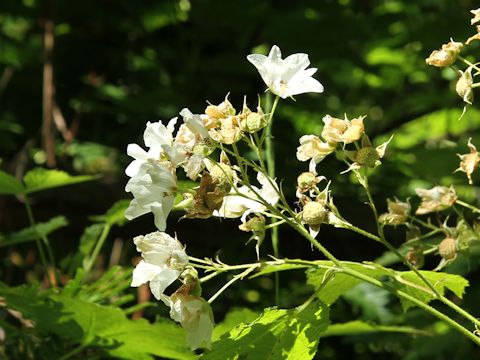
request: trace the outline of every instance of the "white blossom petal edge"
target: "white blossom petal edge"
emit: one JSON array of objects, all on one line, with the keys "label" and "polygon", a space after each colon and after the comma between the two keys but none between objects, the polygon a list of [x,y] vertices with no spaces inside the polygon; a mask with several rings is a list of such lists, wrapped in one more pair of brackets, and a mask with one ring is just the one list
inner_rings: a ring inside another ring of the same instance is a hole
[{"label": "white blossom petal edge", "polygon": [[201,297],[179,293],[175,293],[170,297],[164,295],[160,298],[166,305],[170,307],[170,315],[172,319],[180,323],[182,327],[186,330],[186,337],[187,343],[192,350],[203,348],[211,349],[211,338],[214,326],[213,314],[209,303]]},{"label": "white blossom petal edge", "polygon": [[165,289],[177,279],[181,274],[188,262],[188,257],[183,247],[177,239],[172,237],[165,233],[157,231],[143,236],[138,236],[133,239],[137,251],[141,252],[143,260],[141,260],[134,270],[131,286],[136,287],[148,282],[152,293],[156,299],[160,300]]},{"label": "white blossom petal edge", "polygon": [[273,94],[277,95],[285,99],[294,95],[311,92],[320,93],[324,91],[323,85],[311,76],[318,70],[315,68],[306,68],[311,64],[307,54],[301,53],[293,54],[284,59],[281,58],[281,51],[278,46],[274,45],[271,49],[269,55],[265,56],[260,54],[251,54],[247,56],[247,60],[253,64],[259,72],[263,80]]}]

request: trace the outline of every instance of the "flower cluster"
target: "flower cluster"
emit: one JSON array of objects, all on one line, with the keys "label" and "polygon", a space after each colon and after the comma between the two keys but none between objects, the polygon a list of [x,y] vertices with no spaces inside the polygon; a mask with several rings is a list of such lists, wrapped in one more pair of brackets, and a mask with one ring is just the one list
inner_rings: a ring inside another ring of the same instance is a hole
[{"label": "flower cluster", "polygon": [[[254,145],[252,135],[268,126],[268,119],[259,104],[254,112],[248,107],[245,99],[240,113],[233,106],[227,96],[219,105],[208,104],[203,114],[194,114],[186,107],[179,113],[183,120],[175,133],[178,118],[174,118],[165,124],[161,122],[147,123],[143,138],[146,150],[136,144],[128,144],[127,153],[134,159],[126,169],[126,173],[130,178],[125,189],[134,196],[124,215],[131,220],[148,213],[153,213],[155,225],[159,231],[134,238],[134,243],[142,258],[133,272],[132,287],[148,283],[155,298],[162,301],[171,308],[170,316],[181,324],[187,332],[187,341],[193,349],[210,346],[210,339],[213,327],[213,318],[209,303],[201,297],[198,275],[189,263],[189,258],[180,242],[164,232],[167,226],[167,218],[179,197],[184,199],[176,205],[184,208],[187,218],[207,218],[211,216],[230,218],[241,218],[240,230],[253,232],[252,238],[257,241],[256,251],[259,258],[259,247],[265,235],[265,217],[278,203],[280,196],[279,185],[263,171],[257,171],[257,177],[260,187],[251,184],[241,166],[233,165],[223,148],[243,140],[258,150],[259,144]],[[273,93],[283,98],[306,92],[323,92],[323,86],[311,77],[316,69],[307,69],[309,62],[307,54],[295,54],[282,60],[279,48],[274,45],[268,57],[261,55],[251,55],[247,58],[258,68],[267,85]],[[190,180],[199,181],[198,186],[179,191],[178,172],[180,167]],[[170,296],[165,295],[165,290],[177,280],[183,284]],[[219,161],[213,159],[213,151],[221,149]]]}]

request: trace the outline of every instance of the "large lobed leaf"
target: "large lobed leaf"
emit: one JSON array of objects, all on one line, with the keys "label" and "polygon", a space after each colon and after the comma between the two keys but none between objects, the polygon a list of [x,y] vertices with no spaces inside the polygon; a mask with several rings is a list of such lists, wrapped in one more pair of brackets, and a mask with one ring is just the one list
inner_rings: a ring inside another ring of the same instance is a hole
[{"label": "large lobed leaf", "polygon": [[[401,272],[392,270],[373,263],[364,264],[356,263],[344,263],[344,264],[361,273],[376,279],[384,281],[386,285],[395,289],[403,291],[421,301],[427,303],[434,299],[434,295],[421,279],[414,272],[410,271]],[[331,304],[337,300],[339,296],[362,282],[362,280],[353,277],[344,273],[339,272],[334,275],[323,287],[318,295],[319,299],[327,304]],[[428,271],[419,271],[434,287],[440,294],[444,294],[446,289],[450,290],[456,295],[461,298],[468,284],[467,280],[458,275]],[[317,288],[325,281],[328,269],[324,268],[307,269],[307,283]],[[405,311],[415,305],[410,301],[400,297],[401,305]],[[330,262],[326,261],[323,263],[327,264]]]},{"label": "large lobed leaf", "polygon": [[151,359],[155,356],[172,359],[191,359],[195,356],[189,351],[185,343],[185,333],[180,327],[169,321],[152,324],[143,319],[134,321],[127,318],[123,312],[118,308],[99,305],[61,294],[46,293],[39,295],[36,288],[24,286],[15,288],[0,286],[0,295],[8,308],[19,311],[25,319],[32,320],[34,324],[33,329],[44,334],[54,334],[63,339],[77,343],[86,347],[90,346],[99,347],[111,356],[117,358],[137,360]]},{"label": "large lobed leaf", "polygon": [[327,329],[329,322],[329,308],[319,302],[314,302],[302,310],[296,309],[285,310],[274,308],[268,308],[255,320],[250,323],[242,323],[223,335],[213,343],[212,350],[204,354],[201,358],[210,360],[242,359],[248,360],[285,359],[312,359],[316,352],[320,336]]}]

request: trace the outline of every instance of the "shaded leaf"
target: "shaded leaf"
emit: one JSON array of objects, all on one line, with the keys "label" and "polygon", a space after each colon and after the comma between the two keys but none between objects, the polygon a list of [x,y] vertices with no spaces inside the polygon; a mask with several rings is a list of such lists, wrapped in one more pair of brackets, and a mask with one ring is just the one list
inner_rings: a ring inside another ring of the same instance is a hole
[{"label": "shaded leaf", "polygon": [[41,223],[37,223],[36,225],[8,235],[1,239],[0,243],[0,247],[9,246],[17,244],[35,240],[39,237],[46,236],[54,231],[59,229],[68,225],[67,219],[63,216],[58,216],[53,218],[46,222]]},{"label": "shaded leaf", "polygon": [[194,355],[188,350],[185,344],[185,333],[180,327],[169,321],[150,324],[144,319],[134,321],[127,318],[121,309],[91,303],[61,294],[45,293],[39,294],[37,288],[24,286],[15,288],[0,286],[0,294],[4,299],[8,307],[21,312],[24,318],[32,320],[34,324],[34,329],[42,334],[54,334],[60,337],[85,346],[93,346],[101,348],[112,357],[135,360],[151,359],[155,356],[176,359],[193,359]]},{"label": "shaded leaf", "polygon": [[22,184],[22,183],[6,172],[0,171],[0,194],[19,194],[24,192],[24,188]]},{"label": "shaded leaf", "polygon": [[131,200],[126,199],[120,200],[110,207],[110,208],[104,215],[92,216],[91,219],[98,222],[103,222],[107,223],[111,225],[115,225],[122,226],[126,221],[125,215],[125,211],[129,205]]}]

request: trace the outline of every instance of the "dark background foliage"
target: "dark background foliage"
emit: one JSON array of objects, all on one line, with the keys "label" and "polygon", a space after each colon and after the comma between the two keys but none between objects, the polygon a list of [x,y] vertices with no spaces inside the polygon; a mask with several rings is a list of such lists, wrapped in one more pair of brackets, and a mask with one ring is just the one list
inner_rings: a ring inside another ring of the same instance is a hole
[{"label": "dark background foliage", "polygon": [[[307,52],[326,91],[320,95],[304,95],[280,103],[274,130],[278,173],[288,197],[294,202],[295,177],[308,166],[296,160],[295,153],[300,135],[320,133],[324,114],[340,117],[366,115],[367,134],[378,143],[397,133],[382,166],[375,171],[371,184],[380,209],[385,211],[385,198],[414,196],[414,187],[457,184],[460,195],[471,201],[479,195],[475,187],[467,187],[463,174],[451,174],[459,164],[455,154],[467,152],[467,137],[478,138],[479,113],[472,108],[458,121],[463,105],[452,88],[456,76],[454,70],[427,67],[423,59],[451,37],[462,42],[476,31],[469,24],[472,1],[346,1],[228,1],[214,0],[110,1],[3,0],[0,4],[0,168],[19,177],[32,166],[49,166],[41,135],[44,53],[43,36],[45,23],[53,19],[55,40],[52,57],[56,103],[72,136],[55,135],[55,166],[76,174],[102,174],[100,181],[49,191],[34,197],[34,207],[40,222],[60,213],[70,219],[70,226],[52,236],[55,254],[59,260],[75,250],[89,215],[103,213],[116,200],[129,197],[122,191],[127,180],[123,170],[129,161],[125,153],[127,143],[141,143],[146,121],[169,120],[186,106],[195,113],[202,113],[207,102],[220,103],[228,92],[235,107],[240,108],[245,95],[253,107],[265,87],[256,70],[244,58],[252,52],[266,53],[274,43],[285,53]],[[462,345],[471,358],[466,341],[446,330],[443,337],[417,339],[389,335],[322,339],[318,358],[401,358],[410,359],[451,357]],[[180,214],[170,216],[168,232],[176,232],[191,254],[199,257],[219,255],[226,262],[253,261],[253,244],[243,246],[249,235],[236,230],[237,220],[179,220]],[[394,323],[401,317],[421,326],[430,319],[414,309],[403,316],[392,299],[380,296],[348,296],[335,307],[331,317],[336,321],[361,318],[382,323]],[[318,166],[319,173],[333,180],[332,189],[337,206],[352,223],[373,230],[373,220],[359,187],[350,175],[339,175],[345,166],[332,156]],[[273,304],[272,280],[266,278],[238,284],[227,291],[213,306],[219,320],[231,307],[248,306],[258,309]],[[384,253],[381,247],[367,239],[325,226],[318,239],[342,260],[372,260]],[[35,249],[27,244],[2,252],[2,280],[12,285],[22,283],[35,276]],[[135,254],[131,238],[154,230],[150,214],[112,232],[103,254],[106,267],[115,238],[125,242],[120,263],[129,267]],[[28,224],[18,199],[2,197],[0,201],[0,232],[9,233]],[[309,295],[302,273],[282,275],[282,307],[295,306]],[[289,257],[318,258],[319,254],[288,228],[281,228],[280,254]],[[469,264],[451,271],[470,272],[474,280],[479,258],[471,258]],[[406,238],[402,228],[387,232],[397,246]],[[475,304],[480,287],[470,288],[466,306]],[[209,297],[220,285],[210,283],[203,291]],[[261,250],[263,257],[272,252],[267,239]],[[426,264],[428,269],[436,265],[438,256]],[[21,262],[12,260],[12,253],[21,257]],[[370,295],[373,290],[366,287],[362,291]]]}]

